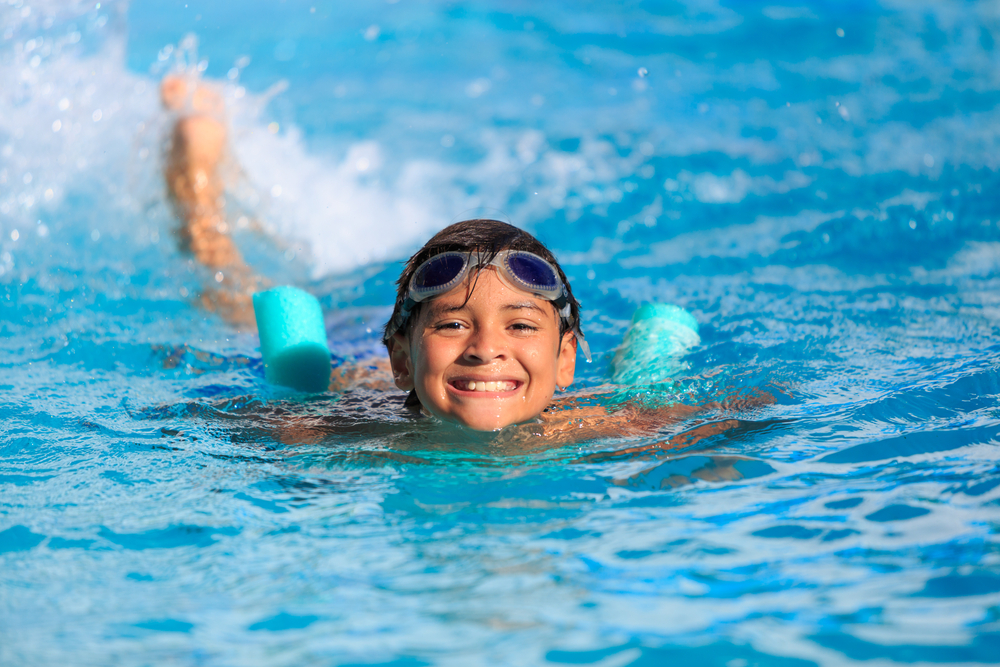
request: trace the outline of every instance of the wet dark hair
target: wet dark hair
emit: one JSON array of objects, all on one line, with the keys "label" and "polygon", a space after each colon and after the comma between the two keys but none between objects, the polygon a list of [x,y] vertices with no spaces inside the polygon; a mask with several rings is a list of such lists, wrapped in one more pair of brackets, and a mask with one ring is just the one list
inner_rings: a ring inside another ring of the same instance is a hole
[{"label": "wet dark hair", "polygon": [[[397,282],[397,294],[393,313],[383,330],[383,341],[387,346],[390,339],[396,332],[393,327],[399,316],[406,299],[411,279],[416,269],[431,257],[446,252],[477,252],[483,255],[484,264],[473,269],[477,275],[500,251],[515,250],[531,252],[545,259],[555,268],[567,291],[571,315],[567,318],[560,318],[560,337],[567,332],[579,328],[579,304],[573,295],[568,279],[551,251],[533,236],[527,232],[507,223],[490,219],[473,219],[452,224],[436,234],[408,260]],[[408,320],[402,330],[403,334],[409,333],[420,312],[422,303],[417,303],[412,309]]]},{"label": "wet dark hair", "polygon": [[[393,313],[383,329],[383,343],[388,347],[392,336],[397,332],[395,327],[407,297],[411,278],[418,267],[433,256],[446,252],[477,252],[483,255],[483,262],[488,263],[500,252],[506,250],[518,250],[534,253],[552,264],[567,290],[570,313],[568,318],[557,317],[560,323],[560,340],[567,331],[579,331],[580,306],[573,294],[568,279],[552,253],[532,235],[510,224],[490,219],[473,219],[452,224],[434,235],[422,248],[409,258],[397,282],[397,293]],[[406,322],[400,331],[408,335],[418,317],[423,302],[414,305]],[[415,391],[411,391],[405,403],[409,407],[421,405]],[[476,277],[485,264],[474,269]]]}]

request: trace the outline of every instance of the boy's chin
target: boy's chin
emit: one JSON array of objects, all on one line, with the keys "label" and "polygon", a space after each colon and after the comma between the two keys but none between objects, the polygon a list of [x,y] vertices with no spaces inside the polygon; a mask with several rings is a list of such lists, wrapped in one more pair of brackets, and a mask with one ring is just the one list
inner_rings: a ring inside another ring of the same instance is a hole
[{"label": "boy's chin", "polygon": [[481,413],[473,411],[463,411],[445,416],[443,420],[456,424],[469,429],[481,432],[496,432],[506,427],[525,422],[531,418],[522,419],[517,415],[498,414],[494,412],[488,413]]},{"label": "boy's chin", "polygon": [[481,432],[496,432],[508,426],[518,423],[518,420],[506,420],[495,416],[491,418],[481,418],[475,417],[471,418],[459,417],[453,418],[454,422],[466,428]]},{"label": "boy's chin", "polygon": [[443,401],[441,405],[432,400],[420,399],[424,411],[442,421],[480,432],[495,432],[510,426],[530,422],[538,417],[544,408],[539,409],[537,414],[532,414],[530,405],[526,405],[522,397],[515,397],[510,399],[500,400],[488,398],[460,401]]}]

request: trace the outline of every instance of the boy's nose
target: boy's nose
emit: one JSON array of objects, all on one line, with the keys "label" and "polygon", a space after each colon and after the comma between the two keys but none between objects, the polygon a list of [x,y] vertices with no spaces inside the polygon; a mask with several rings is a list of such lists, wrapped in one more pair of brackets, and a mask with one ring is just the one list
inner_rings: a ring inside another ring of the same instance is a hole
[{"label": "boy's nose", "polygon": [[501,333],[482,328],[475,331],[469,340],[463,356],[465,360],[475,363],[488,363],[498,358],[506,358],[507,350],[506,341]]}]

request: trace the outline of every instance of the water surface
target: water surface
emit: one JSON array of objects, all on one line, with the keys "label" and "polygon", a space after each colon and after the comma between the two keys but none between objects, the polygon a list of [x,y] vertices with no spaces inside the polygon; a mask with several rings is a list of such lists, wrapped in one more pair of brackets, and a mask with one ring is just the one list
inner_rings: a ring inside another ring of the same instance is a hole
[{"label": "water surface", "polygon": [[[1000,19],[993,2],[816,2],[764,6],[710,1],[609,3],[283,2],[8,2],[0,10],[0,662],[5,665],[690,664],[694,665],[991,664],[1000,659],[999,491],[1000,239],[997,39]],[[446,223],[488,211],[530,229],[557,252],[580,299],[596,362],[581,366],[577,387],[598,387],[634,308],[646,301],[675,302],[695,314],[703,337],[678,385],[691,403],[762,389],[775,404],[665,425],[657,438],[610,439],[554,448],[471,441],[400,413],[400,395],[361,391],[308,397],[265,385],[256,339],[197,307],[193,297],[210,277],[178,251],[158,167],[167,121],[158,108],[157,85],[191,31],[199,38],[191,63],[225,86],[235,156],[244,173],[230,192],[231,210],[249,221],[237,236],[251,262],[276,280],[302,285],[322,298],[335,362],[376,354],[401,260]],[[336,425],[314,437],[287,437],[288,421],[314,416]],[[739,428],[693,443],[700,422],[739,419]],[[659,440],[687,444],[642,450]]]}]

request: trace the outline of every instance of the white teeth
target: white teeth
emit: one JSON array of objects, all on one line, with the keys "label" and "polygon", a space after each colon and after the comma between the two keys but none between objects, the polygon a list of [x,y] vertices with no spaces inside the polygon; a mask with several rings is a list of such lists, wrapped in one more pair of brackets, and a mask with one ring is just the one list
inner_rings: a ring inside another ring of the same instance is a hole
[{"label": "white teeth", "polygon": [[516,383],[512,381],[469,381],[465,383],[467,391],[488,392],[505,392],[514,390],[516,387]]}]

